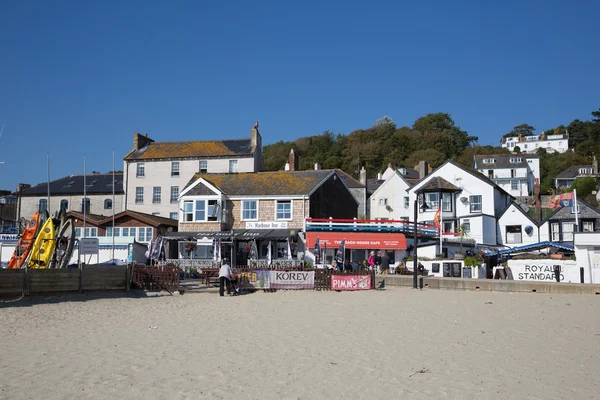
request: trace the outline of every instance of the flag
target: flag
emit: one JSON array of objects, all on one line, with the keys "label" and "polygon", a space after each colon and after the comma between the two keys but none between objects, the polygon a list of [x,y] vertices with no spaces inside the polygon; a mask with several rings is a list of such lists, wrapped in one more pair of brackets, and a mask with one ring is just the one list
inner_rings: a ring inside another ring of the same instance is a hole
[{"label": "flag", "polygon": [[291,260],[292,258],[292,254],[290,242],[290,240],[288,237],[287,244],[287,249],[288,257],[287,255],[288,260]]},{"label": "flag", "polygon": [[560,208],[563,207],[572,207],[574,204],[574,192],[569,192],[551,197],[549,205],[549,208],[554,209]]},{"label": "flag", "polygon": [[315,256],[315,264],[319,264],[321,261],[321,251],[319,238],[318,236],[315,242],[314,252]]},{"label": "flag", "polygon": [[250,254],[250,259],[255,260],[259,259],[258,258],[258,252],[256,242],[257,241],[253,240]]},{"label": "flag", "polygon": [[441,215],[441,208],[439,208],[436,213],[434,217],[434,223],[435,227],[439,230],[441,229],[440,221]]},{"label": "flag", "polygon": [[220,261],[221,257],[221,244],[220,239],[215,238],[214,241],[214,249],[213,251],[214,261]]},{"label": "flag", "polygon": [[267,248],[268,250],[267,257],[268,265],[271,265],[272,259],[272,242],[270,241],[269,240]]},{"label": "flag", "polygon": [[344,261],[345,249],[345,239],[343,239],[340,244],[338,251],[338,252],[336,255],[336,262],[341,265],[342,265]]}]

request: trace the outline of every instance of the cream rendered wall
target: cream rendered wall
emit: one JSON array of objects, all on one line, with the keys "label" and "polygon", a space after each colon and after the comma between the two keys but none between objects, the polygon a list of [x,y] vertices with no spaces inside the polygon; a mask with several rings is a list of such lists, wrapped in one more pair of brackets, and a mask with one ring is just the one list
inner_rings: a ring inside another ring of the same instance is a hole
[{"label": "cream rendered wall", "polygon": [[[149,160],[139,161],[145,164],[145,177],[136,177],[138,161],[125,162],[124,167],[124,187],[126,188],[127,198],[126,209],[149,214],[155,214],[169,219],[170,213],[179,212],[178,201],[170,202],[171,186],[178,186],[180,193],[199,169],[199,160],[207,160],[207,173],[229,173],[229,160],[237,160],[237,172],[254,172],[255,162],[254,157],[232,157],[220,159],[204,159],[156,160]],[[136,187],[144,187],[144,203],[135,203]],[[153,203],[153,187],[161,187],[161,203]],[[172,161],[179,161],[179,176],[171,176]]]},{"label": "cream rendered wall", "polygon": [[[68,200],[68,207],[67,211],[71,211],[82,212],[82,205],[83,195],[62,195],[52,196],[51,194],[48,210],[52,215],[60,209],[60,204],[61,200]],[[90,201],[90,213],[100,215],[110,216],[114,213],[112,209],[104,209],[104,200],[108,199],[112,201],[112,194],[104,194],[100,195],[88,195],[87,197]],[[48,197],[39,197],[21,197],[21,212],[20,216],[29,220],[38,209],[40,199],[45,199]],[[116,194],[113,206],[115,213],[121,212],[124,202],[124,194]]]},{"label": "cream rendered wall", "polygon": [[[400,219],[408,219],[410,211],[410,203],[408,208],[404,208],[404,196],[409,197],[409,193],[406,191],[409,187],[407,183],[395,173],[391,177],[382,184],[373,194],[369,199],[370,205],[370,212],[369,219],[375,219],[384,218],[397,220]],[[386,199],[392,211],[388,210],[385,205],[380,205],[380,199]]]},{"label": "cream rendered wall", "polygon": [[[539,228],[531,221],[513,204],[509,208],[498,221],[498,243],[510,247],[516,247],[529,244],[534,244],[539,242]],[[521,225],[521,235],[522,239],[521,243],[507,243],[506,238],[506,226],[511,226],[514,225]],[[532,226],[533,230],[530,236],[525,231],[525,226]]]}]

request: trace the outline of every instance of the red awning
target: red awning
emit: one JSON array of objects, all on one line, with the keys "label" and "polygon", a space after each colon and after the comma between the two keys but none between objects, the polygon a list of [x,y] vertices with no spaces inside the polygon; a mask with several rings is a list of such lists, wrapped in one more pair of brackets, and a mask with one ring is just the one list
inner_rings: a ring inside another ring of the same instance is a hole
[{"label": "red awning", "polygon": [[352,249],[383,249],[406,250],[406,239],[404,234],[396,233],[368,233],[364,232],[360,233],[332,232],[307,232],[307,248],[314,249],[316,239],[318,238],[322,249],[324,245],[330,248],[339,246],[342,240],[345,240],[345,247]]}]

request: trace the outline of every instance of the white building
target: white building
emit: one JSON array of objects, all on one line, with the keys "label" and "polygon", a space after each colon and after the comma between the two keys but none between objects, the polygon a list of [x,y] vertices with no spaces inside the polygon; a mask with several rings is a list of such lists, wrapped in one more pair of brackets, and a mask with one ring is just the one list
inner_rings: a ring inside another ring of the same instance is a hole
[{"label": "white building", "polygon": [[540,242],[540,234],[537,222],[518,204],[513,201],[500,215],[498,219],[498,244],[508,247],[514,247],[538,243]]},{"label": "white building", "polygon": [[576,260],[578,265],[584,269],[584,282],[599,284],[600,282],[600,232],[596,232],[594,233],[576,233],[574,236],[574,244]]},{"label": "white building", "polygon": [[177,219],[179,208],[178,200],[180,192],[195,173],[229,173],[256,172],[263,169],[263,162],[261,137],[256,124],[251,133],[251,137],[247,139],[177,142],[156,142],[145,135],[135,133],[132,151],[124,157],[125,203],[126,209],[169,218]]},{"label": "white building", "polygon": [[[108,216],[113,214],[113,208],[118,212],[124,207],[123,173],[114,175],[115,187],[115,197],[113,205],[113,174],[105,174],[93,173],[85,176],[85,191],[84,187],[84,175],[70,175],[47,183],[43,183],[29,188],[23,189],[20,193],[17,206],[18,218],[30,219],[37,210],[48,210],[51,215],[60,210],[82,212],[85,205],[89,213],[99,215]],[[50,201],[48,205],[48,188],[50,192]]]},{"label": "white building", "polygon": [[502,138],[501,143],[502,147],[508,149],[513,153],[518,146],[522,153],[536,153],[538,149],[543,148],[549,153],[564,153],[569,149],[568,140],[568,134],[548,135],[544,133],[540,135],[509,137]]},{"label": "white building", "polygon": [[589,177],[596,178],[600,177],[598,166],[598,161],[594,154],[593,160],[591,165],[576,165],[569,167],[563,171],[555,177],[555,188],[567,188],[573,185],[574,181],[579,178]]},{"label": "white building", "polygon": [[429,207],[425,211],[419,210],[418,221],[433,224],[436,212],[441,208],[441,224],[446,238],[454,238],[461,224],[464,224],[468,239],[474,240],[477,245],[497,246],[498,242],[498,235],[497,222],[499,217],[512,201],[512,197],[492,181],[482,174],[465,168],[448,160],[430,174],[409,189],[409,197],[410,215],[413,215],[414,202],[418,193],[422,193],[425,205]]},{"label": "white building", "polygon": [[533,192],[535,182],[540,179],[540,157],[537,155],[530,155],[517,154],[513,155],[477,155],[473,157],[473,168],[493,181],[505,191],[511,195],[516,197],[521,196],[530,196]]},{"label": "white building", "polygon": [[410,216],[410,199],[408,191],[412,185],[404,176],[401,170],[397,170],[391,174],[388,174],[387,178],[369,198],[370,204],[369,208],[370,212],[369,219],[373,220],[377,219],[384,220],[409,220]]}]

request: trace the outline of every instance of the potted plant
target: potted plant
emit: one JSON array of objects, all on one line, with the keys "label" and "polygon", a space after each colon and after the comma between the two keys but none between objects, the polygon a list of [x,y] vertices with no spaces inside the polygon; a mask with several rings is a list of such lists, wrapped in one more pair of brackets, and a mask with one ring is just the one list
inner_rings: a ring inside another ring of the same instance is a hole
[{"label": "potted plant", "polygon": [[197,274],[197,269],[193,267],[191,269],[190,267],[189,277],[192,279],[197,279],[198,275]]},{"label": "potted plant", "polygon": [[469,236],[469,235],[464,224],[461,224],[459,228],[460,245],[460,249],[459,251],[454,253],[454,259],[461,260],[465,258],[463,251],[463,242],[464,238]]}]

